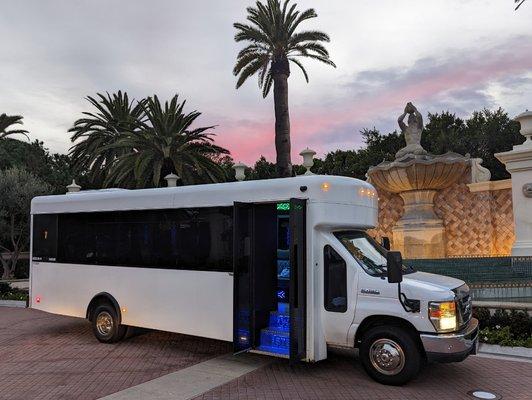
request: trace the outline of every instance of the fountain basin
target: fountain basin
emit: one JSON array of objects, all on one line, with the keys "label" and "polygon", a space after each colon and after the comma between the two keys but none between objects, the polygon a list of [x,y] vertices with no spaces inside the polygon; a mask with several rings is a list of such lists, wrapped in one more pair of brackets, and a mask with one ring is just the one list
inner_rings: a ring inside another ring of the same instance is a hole
[{"label": "fountain basin", "polygon": [[410,154],[390,162],[386,161],[368,170],[367,174],[372,184],[386,191],[399,194],[403,192],[415,190],[440,190],[449,186],[457,181],[465,171],[470,162],[469,156],[463,156],[456,153],[449,152],[442,155],[414,155]]},{"label": "fountain basin", "polygon": [[385,191],[398,194],[404,201],[404,212],[401,218],[392,229],[394,248],[400,250],[405,258],[413,259],[418,258],[440,258],[445,257],[445,231],[442,220],[434,213],[434,198],[438,190],[446,188],[458,181],[470,164],[470,157],[451,152],[441,155],[433,155],[429,154],[421,155],[408,154],[391,162],[384,162],[368,170],[367,176],[372,184]]}]

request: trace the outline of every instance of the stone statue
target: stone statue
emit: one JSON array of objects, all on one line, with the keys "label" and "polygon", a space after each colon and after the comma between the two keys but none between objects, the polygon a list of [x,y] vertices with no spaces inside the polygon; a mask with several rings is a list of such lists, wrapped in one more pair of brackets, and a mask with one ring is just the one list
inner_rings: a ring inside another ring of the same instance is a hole
[{"label": "stone statue", "polygon": [[[420,145],[422,130],[423,132],[423,121],[422,116],[414,105],[409,101],[404,109],[404,113],[398,118],[398,123],[405,138],[406,142],[406,146],[398,151],[396,154],[396,159],[400,158],[406,155],[423,155],[428,153]],[[408,113],[408,126],[404,122],[404,118]]]}]

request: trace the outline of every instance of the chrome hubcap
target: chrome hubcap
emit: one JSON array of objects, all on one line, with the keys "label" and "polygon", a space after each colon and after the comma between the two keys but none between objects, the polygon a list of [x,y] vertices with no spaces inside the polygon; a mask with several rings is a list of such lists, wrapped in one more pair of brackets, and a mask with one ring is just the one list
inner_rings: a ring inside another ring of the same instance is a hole
[{"label": "chrome hubcap", "polygon": [[396,375],[403,369],[405,362],[405,357],[402,348],[393,340],[387,338],[377,339],[371,346],[369,353],[371,363],[376,370],[385,375]]},{"label": "chrome hubcap", "polygon": [[102,312],[98,314],[96,321],[96,327],[100,335],[106,336],[110,334],[112,330],[113,326],[113,321],[112,317],[108,312],[104,311],[102,311]]}]

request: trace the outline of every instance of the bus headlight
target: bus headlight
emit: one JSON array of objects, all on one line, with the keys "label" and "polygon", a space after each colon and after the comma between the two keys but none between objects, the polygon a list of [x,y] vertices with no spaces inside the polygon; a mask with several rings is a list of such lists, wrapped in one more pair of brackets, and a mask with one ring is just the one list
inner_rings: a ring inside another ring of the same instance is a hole
[{"label": "bus headlight", "polygon": [[437,332],[447,332],[456,330],[457,326],[456,304],[453,300],[448,302],[429,302],[429,317],[431,321]]}]

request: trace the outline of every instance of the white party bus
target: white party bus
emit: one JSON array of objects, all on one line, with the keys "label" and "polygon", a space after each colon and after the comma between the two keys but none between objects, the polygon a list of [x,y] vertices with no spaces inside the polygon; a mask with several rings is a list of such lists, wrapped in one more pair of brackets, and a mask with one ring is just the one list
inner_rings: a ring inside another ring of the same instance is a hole
[{"label": "white party bus", "polygon": [[415,271],[402,265],[401,255],[377,244],[366,232],[377,224],[378,198],[373,186],[360,180],[345,177],[312,175],[291,178],[138,190],[111,189],[38,197],[32,200],[31,293],[30,307],[43,311],[88,319],[98,340],[107,344],[124,338],[127,327],[142,327],[234,342],[234,353],[249,351],[289,358],[291,362],[324,360],[330,347],[359,348],[360,360],[371,377],[384,384],[403,384],[414,377],[425,360],[460,361],[476,351],[478,324],[471,314],[471,301],[467,285],[457,279]]}]

